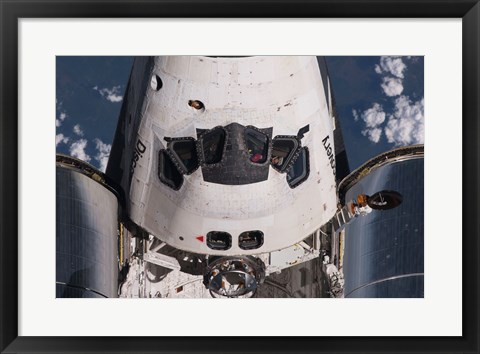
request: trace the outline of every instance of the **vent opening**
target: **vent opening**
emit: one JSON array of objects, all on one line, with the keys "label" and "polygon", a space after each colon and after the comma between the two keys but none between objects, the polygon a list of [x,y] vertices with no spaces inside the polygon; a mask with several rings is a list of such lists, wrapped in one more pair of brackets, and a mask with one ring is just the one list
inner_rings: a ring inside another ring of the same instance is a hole
[{"label": "vent opening", "polygon": [[258,230],[254,230],[256,231],[247,231],[240,234],[239,239],[239,247],[244,250],[249,250],[256,249],[260,248],[263,244],[264,236],[263,232]]},{"label": "vent opening", "polygon": [[207,240],[206,242],[208,247],[214,250],[227,250],[231,247],[232,243],[232,237],[229,233],[225,232],[217,231],[212,231],[207,233]]}]

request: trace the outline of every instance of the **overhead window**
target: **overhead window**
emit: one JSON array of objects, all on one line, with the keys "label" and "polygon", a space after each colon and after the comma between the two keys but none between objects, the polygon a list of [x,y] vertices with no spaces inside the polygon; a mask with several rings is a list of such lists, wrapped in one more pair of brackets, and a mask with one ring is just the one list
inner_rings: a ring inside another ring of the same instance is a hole
[{"label": "overhead window", "polygon": [[254,230],[256,231],[247,231],[240,234],[239,239],[239,247],[244,250],[248,250],[257,249],[263,245],[263,232],[258,230]]},{"label": "overhead window", "polygon": [[245,128],[245,139],[249,158],[251,162],[256,163],[263,163],[267,160],[268,150],[268,137],[263,133],[252,128]]},{"label": "overhead window", "polygon": [[207,240],[206,242],[208,247],[214,250],[227,250],[231,247],[232,243],[232,237],[229,233],[225,232],[217,231],[212,231],[207,233]]},{"label": "overhead window", "polygon": [[280,172],[285,172],[293,158],[300,144],[296,137],[278,136],[273,139],[271,159],[271,164],[273,168]]},{"label": "overhead window", "polygon": [[203,153],[203,157],[204,163],[208,165],[213,164],[219,163],[222,159],[224,149],[225,141],[226,134],[223,128],[217,127],[203,134],[200,140],[201,142],[201,149]]},{"label": "overhead window", "polygon": [[183,182],[183,177],[174,163],[170,157],[164,149],[159,152],[159,168],[158,175],[161,181],[162,182],[167,185],[174,190],[178,190],[181,186]]},{"label": "overhead window", "polygon": [[309,153],[307,148],[303,147],[300,151],[299,155],[296,159],[291,167],[288,171],[286,179],[287,179],[287,182],[292,189],[296,187],[307,179],[309,174]]},{"label": "overhead window", "polygon": [[189,139],[185,138],[185,140],[172,140],[169,145],[170,150],[175,158],[180,164],[183,173],[188,174],[192,173],[198,166],[198,161],[196,149],[196,144],[194,139]]}]

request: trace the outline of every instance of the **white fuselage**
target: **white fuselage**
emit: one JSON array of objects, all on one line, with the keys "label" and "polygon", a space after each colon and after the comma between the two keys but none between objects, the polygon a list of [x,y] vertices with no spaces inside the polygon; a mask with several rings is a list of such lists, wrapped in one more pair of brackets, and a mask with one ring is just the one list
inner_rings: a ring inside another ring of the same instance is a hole
[{"label": "white fuselage", "polygon": [[[337,208],[337,200],[333,158],[333,117],[329,107],[330,93],[325,91],[316,57],[278,56],[236,58],[219,58],[188,56],[154,57],[151,70],[144,70],[145,60],[136,60],[130,80],[130,92],[126,92],[127,106],[138,125],[137,136],[126,135],[131,147],[140,146],[134,157],[131,180],[127,189],[127,208],[130,219],[156,237],[176,248],[200,254],[227,255],[244,255],[270,252],[290,246],[302,240],[330,220]],[[281,135],[295,136],[300,128],[309,125],[309,130],[301,141],[302,146],[307,146],[309,154],[309,174],[307,179],[295,188],[290,188],[285,175],[268,166],[268,179],[251,184],[229,185],[204,181],[202,166],[189,175],[184,175],[181,187],[175,190],[161,182],[158,175],[159,151],[168,147],[165,138],[186,137],[198,138],[198,129],[206,130],[235,123],[261,129],[272,128],[272,138]],[[263,246],[253,250],[243,250],[238,247],[238,237],[243,231],[260,230],[264,235]],[[232,237],[232,245],[227,251],[214,250],[206,246],[206,234],[211,231],[228,232]],[[156,90],[146,76],[156,75],[162,80],[161,88]],[[195,109],[188,104],[192,99],[203,102],[204,109]]]}]

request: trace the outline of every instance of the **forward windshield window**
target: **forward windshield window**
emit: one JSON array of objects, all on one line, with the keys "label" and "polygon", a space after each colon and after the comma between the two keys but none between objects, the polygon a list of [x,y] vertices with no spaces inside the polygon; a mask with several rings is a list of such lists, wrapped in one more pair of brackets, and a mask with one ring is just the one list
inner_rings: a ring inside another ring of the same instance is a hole
[{"label": "forward windshield window", "polygon": [[184,169],[183,173],[189,174],[195,170],[198,166],[198,160],[196,150],[196,145],[195,140],[191,139],[186,140],[180,140],[172,141],[170,146],[170,150],[172,151],[178,162],[182,164]]},{"label": "forward windshield window", "polygon": [[298,140],[294,137],[277,137],[273,140],[271,164],[273,168],[280,172],[285,172],[286,168],[287,168],[299,145]]},{"label": "forward windshield window", "polygon": [[167,185],[171,188],[177,190],[180,188],[183,183],[183,177],[165,150],[161,150],[159,154],[159,170],[158,175],[160,179],[163,183]]},{"label": "forward windshield window", "polygon": [[224,129],[220,128],[214,128],[214,129],[202,135],[202,146],[205,165],[214,164],[219,163],[222,159],[224,149],[225,139],[225,133]]},{"label": "forward windshield window", "polygon": [[268,137],[264,134],[254,129],[250,128],[245,128],[245,139],[247,147],[248,155],[251,162],[256,163],[263,163],[266,161],[268,152]]}]

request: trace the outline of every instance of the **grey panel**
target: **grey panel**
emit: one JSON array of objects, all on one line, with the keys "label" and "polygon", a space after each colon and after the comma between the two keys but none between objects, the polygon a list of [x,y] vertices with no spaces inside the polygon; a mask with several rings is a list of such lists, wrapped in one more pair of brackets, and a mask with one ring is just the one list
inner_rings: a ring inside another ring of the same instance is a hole
[{"label": "grey panel", "polygon": [[315,259],[283,269],[280,273],[273,273],[266,277],[264,283],[260,284],[255,295],[256,298],[321,298],[329,297],[328,291],[329,289],[327,280],[325,274],[322,270],[322,260],[315,258]]},{"label": "grey panel", "polygon": [[407,160],[391,163],[380,167],[364,177],[346,192],[346,201],[352,200],[359,194],[364,193],[370,195],[381,190],[393,190],[402,194],[403,198],[402,204],[396,208],[383,211],[374,210],[368,215],[355,218],[346,228],[344,263],[345,287],[346,296],[359,296],[359,294],[376,294],[383,297],[423,297],[423,287],[419,287],[416,282],[404,280],[392,281],[359,292],[351,293],[355,290],[381,280],[400,275],[423,274],[424,270],[424,163],[423,158],[413,158]]},{"label": "grey panel", "polygon": [[[338,123],[334,132],[335,154],[335,163],[336,171],[335,175],[337,184],[341,181],[350,173],[350,169],[348,161],[348,157],[343,142],[343,136],[342,131]],[[334,118],[337,120],[337,117]]]},{"label": "grey panel", "polygon": [[348,297],[357,298],[411,298],[424,297],[424,278],[423,274],[418,276],[413,276],[393,279],[371,284],[360,288],[348,294]]},{"label": "grey panel", "polygon": [[104,298],[106,297],[87,289],[74,287],[65,285],[66,284],[58,284],[57,282],[56,287],[56,298]]},{"label": "grey panel", "polygon": [[328,77],[328,72],[327,65],[325,57],[321,56],[317,56],[317,60],[319,67],[323,85],[326,100],[328,107],[329,110],[331,110],[329,99]]},{"label": "grey panel", "polygon": [[155,63],[153,57],[140,56],[135,59],[124,96],[118,122],[106,171],[106,175],[122,188],[127,199],[129,195],[130,183],[133,170],[132,165],[133,154],[137,143],[137,135],[142,119],[141,113],[147,90],[151,89],[149,83],[150,82]]},{"label": "grey panel", "polygon": [[330,93],[332,101],[330,106],[328,95],[329,90],[328,85],[329,77],[330,79],[326,58],[318,56],[317,60],[319,67],[326,96],[326,100],[330,111],[331,110],[335,120],[334,139],[335,156],[336,174],[336,179],[337,183],[344,179],[350,172],[350,166],[349,168],[347,153],[345,147],[344,140],[339,117],[336,107],[335,95],[331,86],[330,89]]},{"label": "grey panel", "polygon": [[[117,231],[118,219],[118,204],[115,195],[100,184],[73,169],[57,166],[56,177],[56,281],[71,287],[88,289],[107,297],[117,297],[118,261]],[[76,292],[67,291],[61,293],[73,295]]]}]

